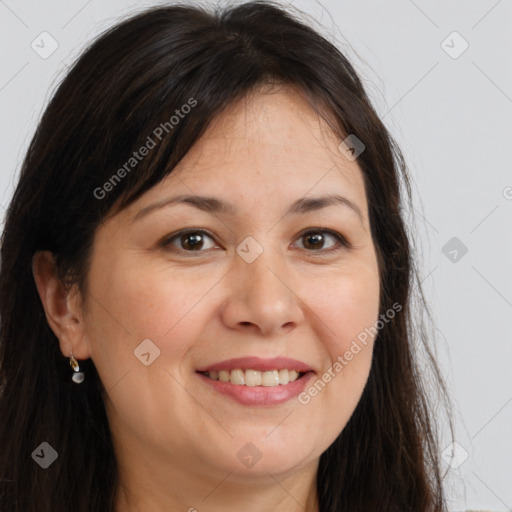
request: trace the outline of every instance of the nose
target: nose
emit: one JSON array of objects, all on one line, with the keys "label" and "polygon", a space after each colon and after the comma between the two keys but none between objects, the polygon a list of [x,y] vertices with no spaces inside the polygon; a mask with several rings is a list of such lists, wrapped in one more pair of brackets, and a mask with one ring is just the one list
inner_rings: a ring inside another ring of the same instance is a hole
[{"label": "nose", "polygon": [[230,329],[252,331],[266,337],[287,334],[299,325],[304,318],[303,303],[298,294],[297,286],[293,279],[293,273],[283,257],[266,248],[261,255],[250,264],[237,255],[233,263],[233,267],[228,274],[227,297],[222,309],[222,320]]}]

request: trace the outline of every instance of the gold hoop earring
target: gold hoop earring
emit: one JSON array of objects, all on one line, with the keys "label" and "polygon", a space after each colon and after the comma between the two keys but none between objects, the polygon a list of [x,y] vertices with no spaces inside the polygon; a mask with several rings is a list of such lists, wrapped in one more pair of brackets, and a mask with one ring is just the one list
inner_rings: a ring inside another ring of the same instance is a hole
[{"label": "gold hoop earring", "polygon": [[74,382],[78,384],[82,383],[84,380],[84,373],[80,371],[79,365],[77,361],[73,356],[71,352],[70,359],[70,365],[72,368],[74,372],[72,376],[73,383]]}]

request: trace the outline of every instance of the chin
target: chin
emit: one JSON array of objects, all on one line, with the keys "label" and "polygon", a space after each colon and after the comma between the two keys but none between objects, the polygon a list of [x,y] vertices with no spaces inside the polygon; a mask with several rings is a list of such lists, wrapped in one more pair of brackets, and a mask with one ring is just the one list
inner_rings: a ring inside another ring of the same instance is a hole
[{"label": "chin", "polygon": [[224,458],[220,460],[216,457],[214,465],[218,467],[220,472],[232,472],[232,476],[236,475],[241,480],[248,478],[252,479],[259,476],[263,479],[267,480],[270,474],[274,476],[281,474],[290,474],[306,466],[311,460],[306,453],[302,454],[299,446],[287,446],[281,445],[278,447],[263,438],[259,441],[255,442],[250,441],[242,442],[236,442],[230,439],[230,447],[223,451]]}]

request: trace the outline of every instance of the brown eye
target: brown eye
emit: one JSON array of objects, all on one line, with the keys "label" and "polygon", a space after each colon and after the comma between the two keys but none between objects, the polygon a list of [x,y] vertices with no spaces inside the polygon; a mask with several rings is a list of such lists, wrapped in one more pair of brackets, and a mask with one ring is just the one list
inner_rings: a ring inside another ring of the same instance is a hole
[{"label": "brown eye", "polygon": [[304,247],[308,249],[319,249],[323,248],[326,238],[325,234],[315,233],[304,235]]},{"label": "brown eye", "polygon": [[205,240],[208,239],[213,240],[213,238],[206,232],[202,230],[187,230],[175,234],[163,241],[161,245],[164,247],[171,246],[176,247],[175,241],[177,242],[178,250],[189,252],[195,251],[200,253],[205,247]]},{"label": "brown eye", "polygon": [[181,235],[179,239],[181,243],[181,247],[187,250],[200,250],[204,244],[204,235],[196,233],[188,233],[190,234]]},{"label": "brown eye", "polygon": [[[347,247],[349,245],[345,238],[339,233],[329,230],[311,230],[301,234],[299,239],[304,241],[302,247],[310,252],[318,251],[327,252],[333,252],[340,248],[340,246]],[[335,243],[331,243],[333,239]]]}]

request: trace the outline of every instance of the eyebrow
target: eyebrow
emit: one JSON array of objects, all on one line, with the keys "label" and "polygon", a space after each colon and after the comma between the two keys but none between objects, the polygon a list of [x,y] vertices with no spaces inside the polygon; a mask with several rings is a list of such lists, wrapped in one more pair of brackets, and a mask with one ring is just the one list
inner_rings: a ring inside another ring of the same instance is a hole
[{"label": "eyebrow", "polygon": [[[208,213],[221,214],[232,216],[237,216],[237,208],[232,204],[216,198],[208,196],[188,195],[180,195],[171,198],[167,198],[152,204],[142,209],[132,218],[131,222],[134,222],[157,210],[173,204],[188,204]],[[343,205],[348,207],[357,214],[362,224],[364,224],[362,212],[357,205],[347,198],[337,194],[329,194],[315,197],[304,197],[297,200],[291,205],[285,214],[297,215],[319,210],[332,205]]]}]

